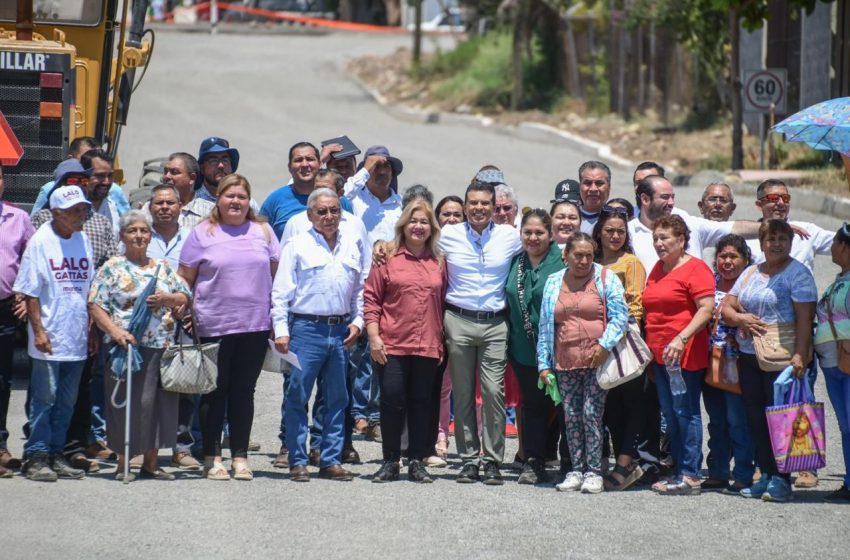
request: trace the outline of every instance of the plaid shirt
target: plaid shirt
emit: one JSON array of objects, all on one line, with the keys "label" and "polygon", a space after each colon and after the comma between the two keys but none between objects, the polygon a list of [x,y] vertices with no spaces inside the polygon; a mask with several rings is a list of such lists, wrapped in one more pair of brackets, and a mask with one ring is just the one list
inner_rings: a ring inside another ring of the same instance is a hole
[{"label": "plaid shirt", "polygon": [[[119,254],[115,238],[112,233],[112,225],[109,220],[94,211],[90,207],[82,230],[87,236],[92,247],[95,268],[98,268],[111,257]],[[35,214],[31,219],[35,229],[52,220],[52,212],[48,209],[43,209]]]},{"label": "plaid shirt", "polygon": [[181,228],[192,229],[207,218],[215,207],[215,202],[201,197],[197,196],[181,209],[181,213],[179,219],[179,224]]}]

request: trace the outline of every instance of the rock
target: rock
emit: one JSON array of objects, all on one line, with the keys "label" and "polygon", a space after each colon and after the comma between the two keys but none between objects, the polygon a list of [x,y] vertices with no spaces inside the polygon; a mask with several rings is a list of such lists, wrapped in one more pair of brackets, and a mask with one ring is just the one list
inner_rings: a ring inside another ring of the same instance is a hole
[{"label": "rock", "polygon": [[455,108],[455,112],[463,114],[468,114],[472,111],[470,105],[466,104],[461,104]]}]

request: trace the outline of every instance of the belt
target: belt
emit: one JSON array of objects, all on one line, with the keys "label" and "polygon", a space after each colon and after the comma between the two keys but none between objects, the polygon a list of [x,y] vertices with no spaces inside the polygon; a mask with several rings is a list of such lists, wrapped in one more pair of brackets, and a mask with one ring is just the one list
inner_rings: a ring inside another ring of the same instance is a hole
[{"label": "belt", "polygon": [[339,325],[347,323],[350,317],[349,315],[337,315],[327,316],[307,314],[293,313],[293,318],[306,320],[308,321],[321,323],[329,325]]},{"label": "belt", "polygon": [[445,304],[446,309],[465,317],[471,318],[478,321],[492,320],[492,319],[505,316],[508,310],[504,309],[495,311],[475,311],[464,309],[449,303]]}]

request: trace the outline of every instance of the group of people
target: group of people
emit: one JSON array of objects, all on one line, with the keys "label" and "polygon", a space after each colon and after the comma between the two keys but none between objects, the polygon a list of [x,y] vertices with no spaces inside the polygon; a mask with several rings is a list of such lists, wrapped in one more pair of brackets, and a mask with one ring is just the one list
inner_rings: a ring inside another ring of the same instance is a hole
[{"label": "group of people", "polygon": [[[383,460],[371,482],[397,481],[405,457],[410,481],[432,483],[428,468],[446,466],[452,413],[460,483],[504,484],[506,410],[515,404],[520,484],[548,484],[547,467],[560,467],[556,489],[594,494],[646,484],[661,495],[696,495],[711,489],[780,503],[792,498],[791,475],[778,471],[763,410],[774,403],[773,384],[780,372],[764,364],[757,347],[777,340],[793,349],[786,365],[812,385],[819,363],[841,429],[845,466],[850,465],[850,225],[830,233],[815,225],[789,220],[791,193],[781,181],[767,180],[755,192],[763,220],[730,220],[735,209],[732,189],[723,183],[706,186],[696,217],[676,207],[674,187],[656,162],[638,165],[630,198],[611,198],[611,170],[599,160],[583,163],[576,179],[559,182],[549,209],[523,209],[500,169],[488,164],[475,173],[462,195],[437,200],[423,184],[397,192],[404,164],[384,146],[370,146],[359,163],[338,145],[295,144],[287,154],[291,181],[257,205],[248,179],[237,173],[240,153],[221,137],[205,138],[196,157],[181,151],[170,156],[148,202],[132,210],[112,177],[112,159],[90,139],[76,139],[29,217],[0,198],[0,477],[19,467],[29,479],[81,478],[103,459],[118,459],[116,478],[123,479],[125,461],[137,465],[139,478],[174,479],[159,463],[158,449],[172,448],[172,467],[201,471],[208,480],[253,479],[249,458],[255,387],[269,348],[294,363],[284,375],[277,468],[288,468],[293,482],[308,482],[314,465],[320,478],[347,481],[355,476],[342,465],[361,461],[351,439],[356,432],[382,443]],[[180,338],[218,344],[216,389],[202,396],[165,391],[160,380],[163,353]],[[6,418],[16,325],[26,320],[31,367],[23,464],[6,450]],[[605,391],[596,374],[628,332],[645,339],[652,361],[639,377]],[[714,346],[735,359],[737,378],[720,387],[705,377]],[[842,271],[819,298],[812,271],[815,254],[829,254]],[[132,369],[130,454],[112,452],[124,441],[125,369]],[[708,477],[703,477],[703,402],[708,414]],[[850,501],[850,474],[827,499]],[[817,473],[799,473],[796,487],[817,485]],[[231,451],[229,469],[222,458],[225,446]]]}]

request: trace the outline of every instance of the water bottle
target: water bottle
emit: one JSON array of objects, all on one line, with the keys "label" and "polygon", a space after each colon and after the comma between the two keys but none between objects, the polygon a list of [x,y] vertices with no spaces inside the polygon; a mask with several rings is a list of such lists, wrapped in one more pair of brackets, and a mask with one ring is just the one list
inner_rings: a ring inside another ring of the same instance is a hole
[{"label": "water bottle", "polygon": [[731,384],[737,384],[739,380],[737,364],[738,353],[734,346],[728,342],[727,342],[724,349],[724,362],[723,377],[724,383]]},{"label": "water bottle", "polygon": [[672,395],[676,396],[685,394],[688,391],[682,375],[680,363],[677,361],[673,363],[666,366],[666,367],[670,382],[670,386]]}]

